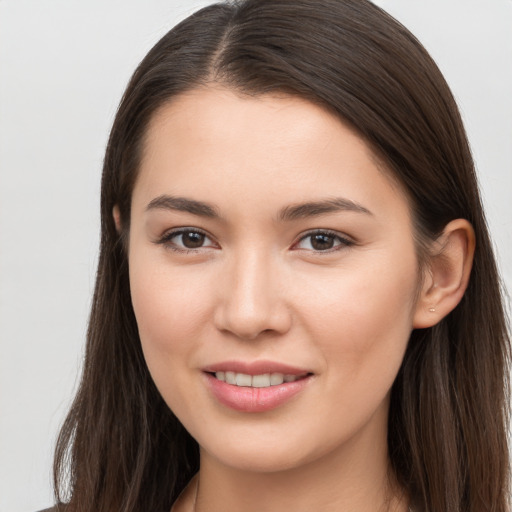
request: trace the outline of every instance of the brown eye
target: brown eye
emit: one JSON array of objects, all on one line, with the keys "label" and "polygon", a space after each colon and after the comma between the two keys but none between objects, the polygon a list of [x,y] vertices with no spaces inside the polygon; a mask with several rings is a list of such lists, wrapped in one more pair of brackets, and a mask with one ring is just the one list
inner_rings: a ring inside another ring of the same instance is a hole
[{"label": "brown eye", "polygon": [[327,231],[319,231],[310,233],[302,237],[295,247],[298,249],[304,249],[315,252],[325,252],[339,249],[353,245],[352,241],[343,237],[338,234]]},{"label": "brown eye", "polygon": [[185,232],[181,234],[183,246],[189,249],[199,248],[203,246],[206,236],[201,233],[189,231],[190,232]]},{"label": "brown eye", "polygon": [[334,246],[335,241],[333,235],[321,234],[311,235],[311,245],[313,249],[320,251],[330,249]]},{"label": "brown eye", "polygon": [[192,228],[190,229],[182,228],[165,234],[157,243],[161,244],[175,251],[180,252],[192,251],[198,249],[218,247],[207,234]]}]

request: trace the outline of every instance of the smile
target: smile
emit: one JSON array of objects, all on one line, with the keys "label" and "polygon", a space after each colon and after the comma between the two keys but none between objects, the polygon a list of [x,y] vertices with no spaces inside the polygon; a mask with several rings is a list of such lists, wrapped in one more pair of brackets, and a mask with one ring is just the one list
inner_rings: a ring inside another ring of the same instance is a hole
[{"label": "smile", "polygon": [[206,385],[215,400],[220,404],[232,410],[247,413],[261,413],[275,409],[285,404],[297,395],[305,391],[314,379],[314,374],[303,369],[292,367],[284,364],[266,361],[248,363],[236,361],[230,361],[213,365],[202,369]]},{"label": "smile", "polygon": [[228,384],[243,387],[263,388],[273,386],[278,386],[284,383],[291,383],[307,376],[307,374],[298,375],[278,373],[266,373],[258,375],[251,375],[243,373],[239,373],[232,371],[218,371],[214,374],[217,380],[228,383]]}]

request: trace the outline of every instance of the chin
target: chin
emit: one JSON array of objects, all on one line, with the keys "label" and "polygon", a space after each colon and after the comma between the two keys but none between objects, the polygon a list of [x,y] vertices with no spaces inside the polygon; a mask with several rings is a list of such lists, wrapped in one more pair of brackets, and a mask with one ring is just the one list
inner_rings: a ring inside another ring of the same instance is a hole
[{"label": "chin", "polygon": [[273,447],[266,449],[262,448],[261,445],[229,446],[225,444],[217,450],[209,452],[201,447],[201,457],[208,456],[215,458],[222,465],[241,471],[251,473],[271,473],[289,471],[306,464],[310,462],[305,454],[297,450],[297,447],[282,447],[278,451]]},{"label": "chin", "polygon": [[298,431],[294,434],[289,429],[270,432],[263,428],[261,432],[243,430],[223,436],[218,435],[213,439],[202,438],[198,440],[201,447],[201,458],[213,458],[216,462],[239,471],[258,473],[268,473],[283,472],[301,468],[332,455],[346,444],[350,444],[351,435],[344,436],[339,434],[333,438],[328,435],[317,437],[310,431]]}]

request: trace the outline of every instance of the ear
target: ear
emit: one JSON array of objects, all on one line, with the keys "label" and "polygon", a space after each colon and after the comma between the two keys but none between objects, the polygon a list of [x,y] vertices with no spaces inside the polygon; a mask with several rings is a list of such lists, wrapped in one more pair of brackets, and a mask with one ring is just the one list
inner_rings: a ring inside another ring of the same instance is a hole
[{"label": "ear", "polygon": [[121,222],[120,211],[118,206],[116,203],[113,208],[112,213],[116,229],[119,234],[121,231]]},{"label": "ear", "polygon": [[469,281],[475,247],[475,234],[472,226],[466,219],[456,219],[447,224],[441,235],[434,243],[433,251],[423,277],[422,287],[418,299],[413,319],[413,328],[427,328],[436,324],[453,310],[461,300]]}]

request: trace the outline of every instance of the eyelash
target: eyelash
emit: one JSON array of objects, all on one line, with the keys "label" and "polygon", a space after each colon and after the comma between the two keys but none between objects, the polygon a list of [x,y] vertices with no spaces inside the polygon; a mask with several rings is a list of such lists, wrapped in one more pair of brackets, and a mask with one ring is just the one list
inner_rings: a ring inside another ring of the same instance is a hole
[{"label": "eyelash", "polygon": [[337,246],[325,250],[303,249],[301,250],[310,250],[317,254],[329,254],[336,251],[353,246],[355,242],[347,238],[342,236],[338,233],[334,231],[325,229],[318,229],[308,232],[301,236],[297,242],[293,244],[293,248],[294,247],[299,244],[303,241],[316,235],[321,235],[326,236],[335,240],[339,242]]},{"label": "eyelash", "polygon": [[[197,252],[198,250],[210,247],[214,247],[213,245],[203,246],[196,248],[181,248],[171,241],[181,235],[188,233],[195,233],[203,236],[211,241],[211,237],[205,232],[196,228],[181,228],[165,233],[162,237],[156,241],[157,244],[161,244],[173,251],[184,254]],[[295,247],[305,240],[316,235],[322,235],[333,239],[339,242],[336,246],[325,250],[303,249],[295,249],[298,250],[307,250],[317,254],[328,254],[354,245],[355,242],[342,236],[338,233],[327,229],[319,229],[305,233],[301,236],[298,241],[293,244],[291,248]]]},{"label": "eyelash", "polygon": [[195,228],[181,228],[166,233],[155,243],[163,245],[173,251],[180,253],[193,253],[200,249],[212,246],[204,246],[197,248],[181,248],[175,245],[172,241],[175,238],[186,233],[195,233],[201,235],[210,240],[212,239],[207,233],[199,229]]}]

